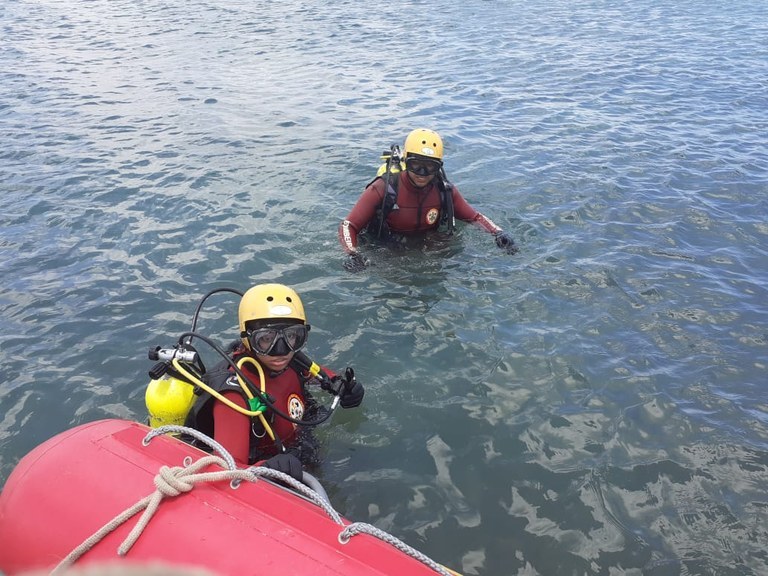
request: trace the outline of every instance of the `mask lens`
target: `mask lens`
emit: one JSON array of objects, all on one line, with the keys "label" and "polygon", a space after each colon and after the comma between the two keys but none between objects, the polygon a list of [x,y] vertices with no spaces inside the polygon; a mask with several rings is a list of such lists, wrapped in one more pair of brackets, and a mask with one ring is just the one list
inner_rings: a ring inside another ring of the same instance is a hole
[{"label": "mask lens", "polygon": [[410,172],[418,176],[434,176],[440,170],[440,164],[433,160],[420,159],[414,158],[408,158],[406,161],[406,169]]},{"label": "mask lens", "polygon": [[295,325],[287,328],[282,331],[283,336],[289,348],[293,351],[300,349],[305,343],[307,338],[308,332],[306,325]]},{"label": "mask lens", "polygon": [[[280,356],[285,355],[289,352],[298,350],[302,348],[306,342],[309,330],[309,325],[303,324],[297,324],[281,328],[262,328],[254,330],[248,333],[248,338],[253,351],[262,355],[276,355]],[[282,341],[283,345],[277,346]]]},{"label": "mask lens", "polygon": [[263,354],[268,354],[270,350],[271,350],[279,335],[279,331],[274,329],[260,329],[251,332],[249,335],[249,340],[254,351]]}]

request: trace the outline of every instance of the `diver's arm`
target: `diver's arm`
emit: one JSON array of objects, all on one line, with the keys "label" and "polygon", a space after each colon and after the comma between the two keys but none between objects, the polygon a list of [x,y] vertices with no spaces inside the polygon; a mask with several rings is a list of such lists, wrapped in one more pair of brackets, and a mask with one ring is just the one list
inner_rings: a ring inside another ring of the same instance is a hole
[{"label": "diver's arm", "polygon": [[476,226],[493,235],[497,246],[512,254],[516,253],[518,249],[514,242],[513,238],[489,218],[472,207],[463,197],[454,185],[453,192],[454,211],[456,218]]},{"label": "diver's arm", "polygon": [[378,184],[379,180],[376,180],[364,190],[357,202],[348,215],[339,225],[339,239],[342,246],[346,253],[353,253],[357,251],[358,244],[357,239],[358,233],[364,229],[374,217],[378,208],[380,207],[383,195]]}]

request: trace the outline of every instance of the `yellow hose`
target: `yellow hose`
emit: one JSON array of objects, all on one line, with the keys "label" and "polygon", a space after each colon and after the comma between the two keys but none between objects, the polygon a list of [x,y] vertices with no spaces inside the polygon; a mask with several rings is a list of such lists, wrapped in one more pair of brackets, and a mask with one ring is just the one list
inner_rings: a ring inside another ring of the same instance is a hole
[{"label": "yellow hose", "polygon": [[[237,362],[237,367],[240,368],[246,363],[253,364],[256,368],[259,375],[261,393],[266,397],[266,379],[262,368],[256,360],[248,356],[244,356]],[[258,411],[257,414],[267,433],[274,442],[275,439],[274,432],[267,422],[263,415],[263,411]],[[237,376],[238,382],[249,399],[253,399],[253,395],[248,387],[238,374]]]},{"label": "yellow hose", "polygon": [[[191,382],[198,386],[229,407],[244,415],[251,417],[258,417],[271,439],[275,440],[274,433],[263,415],[263,410],[254,411],[243,408],[225,397],[217,391],[211,388],[196,376],[188,371],[175,357],[172,361],[174,368]],[[246,356],[241,359],[238,363],[238,369],[245,361],[249,361],[255,365],[259,374],[261,391],[265,393],[265,376],[263,370],[259,364],[251,358]],[[238,374],[238,382],[249,399],[253,399],[253,395]]]}]

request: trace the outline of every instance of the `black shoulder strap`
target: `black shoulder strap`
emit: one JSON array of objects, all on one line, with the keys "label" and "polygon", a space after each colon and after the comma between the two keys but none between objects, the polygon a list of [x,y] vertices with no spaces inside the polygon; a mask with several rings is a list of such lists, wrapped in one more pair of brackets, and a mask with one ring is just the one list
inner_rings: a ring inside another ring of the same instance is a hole
[{"label": "black shoulder strap", "polygon": [[393,171],[388,179],[385,179],[385,195],[383,207],[383,217],[385,221],[390,212],[397,207],[397,202],[399,183],[399,172],[395,173]]},{"label": "black shoulder strap", "polygon": [[382,176],[376,176],[366,187],[366,188],[372,184],[377,180],[381,179],[384,183],[385,187],[384,194],[382,198],[382,202],[370,224],[367,228],[368,232],[378,238],[387,237],[388,231],[386,224],[387,217],[393,210],[397,208],[397,201],[399,182],[399,172],[394,172],[388,171],[386,175]]},{"label": "black shoulder strap", "polygon": [[441,217],[439,227],[440,230],[445,232],[449,235],[452,235],[455,229],[455,220],[453,198],[454,185],[447,180],[444,170],[441,169],[439,174],[438,185],[441,197]]}]

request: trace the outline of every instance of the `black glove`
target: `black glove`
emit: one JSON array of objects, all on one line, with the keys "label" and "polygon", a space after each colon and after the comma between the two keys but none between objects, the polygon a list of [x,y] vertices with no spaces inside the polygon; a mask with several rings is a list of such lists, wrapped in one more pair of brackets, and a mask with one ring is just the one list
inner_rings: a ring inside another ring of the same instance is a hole
[{"label": "black glove", "polygon": [[262,463],[262,466],[287,474],[298,481],[302,481],[303,475],[302,464],[295,455],[283,453],[285,454],[279,454],[268,459]]},{"label": "black glove", "polygon": [[353,368],[347,367],[345,373],[345,377],[341,381],[341,387],[339,391],[340,403],[343,408],[353,408],[360,405],[364,396],[364,389],[362,384],[356,380]]},{"label": "black glove", "polygon": [[518,252],[518,248],[515,244],[513,238],[508,234],[502,231],[500,231],[495,234],[495,239],[496,245],[500,248],[505,249],[508,254],[514,254]]},{"label": "black glove", "polygon": [[343,264],[344,268],[348,271],[353,272],[358,272],[363,270],[369,265],[369,261],[358,252],[353,252],[348,255]]}]

